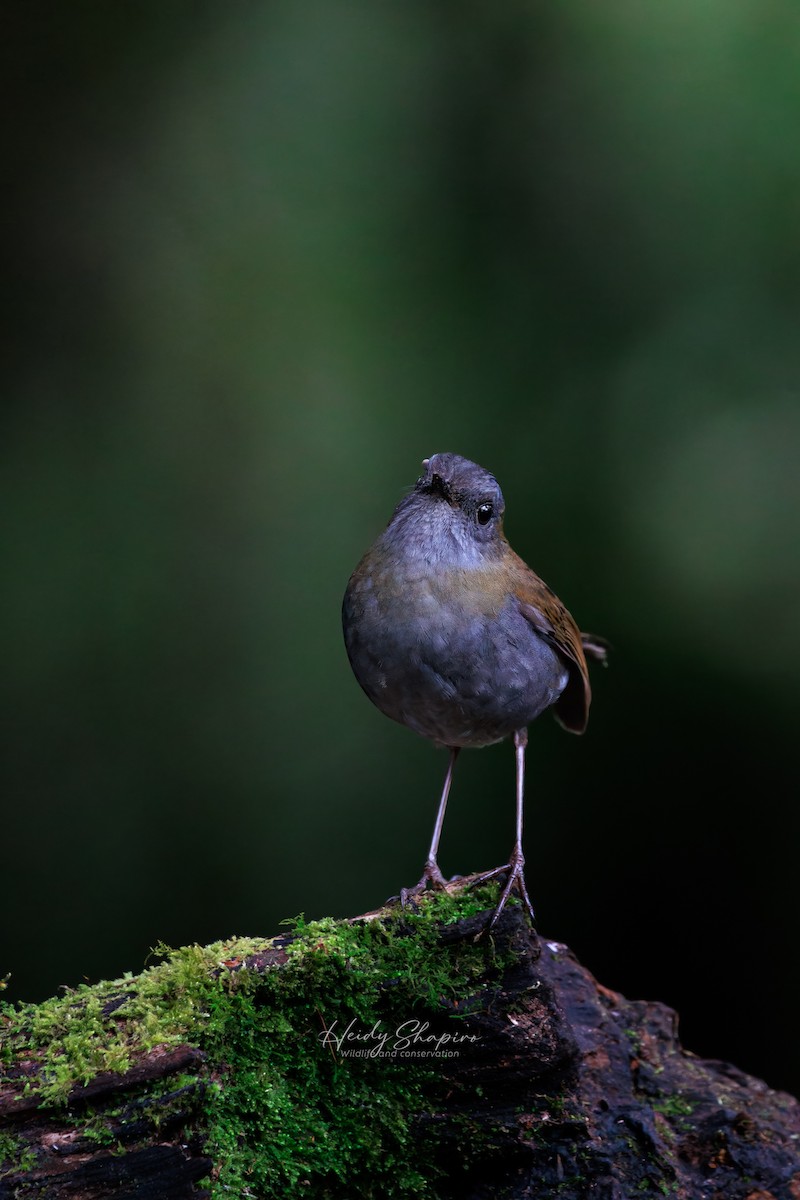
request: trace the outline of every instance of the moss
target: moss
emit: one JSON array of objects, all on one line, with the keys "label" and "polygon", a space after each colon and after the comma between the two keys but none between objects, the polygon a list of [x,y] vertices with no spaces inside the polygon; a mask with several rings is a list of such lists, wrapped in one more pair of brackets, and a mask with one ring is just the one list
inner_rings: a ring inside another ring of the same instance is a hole
[{"label": "moss", "polygon": [[38,1005],[1,1006],[0,1015],[0,1064],[29,1061],[36,1069],[34,1088],[44,1104],[63,1104],[71,1089],[105,1072],[125,1072],[136,1058],[156,1047],[182,1044],[201,1028],[204,1019],[199,1007],[201,990],[223,944],[211,948],[191,947],[136,977],[129,974],[119,980],[78,987]]},{"label": "moss", "polygon": [[641,1035],[639,1030],[632,1028],[625,1028],[623,1031],[625,1035],[631,1043],[633,1049],[636,1054],[640,1054],[642,1051]]},{"label": "moss", "polygon": [[[204,1050],[206,1083],[202,1129],[206,1152],[216,1162],[212,1194],[270,1197],[306,1192],[322,1197],[361,1195],[365,1198],[435,1196],[435,1120],[418,1120],[435,1106],[444,1057],[457,1052],[458,1038],[466,1036],[462,1017],[483,1001],[472,994],[477,978],[485,979],[488,963],[501,970],[491,938],[443,946],[440,927],[483,911],[496,900],[495,886],[423,897],[417,914],[384,914],[367,921],[295,921],[286,939],[242,939],[169,951],[159,948],[164,960],[135,977],[79,988],[41,1005],[2,1008],[3,1061],[36,1063],[35,1087],[46,1105],[63,1105],[73,1088],[106,1071],[123,1072],[150,1049],[189,1043]],[[113,1141],[119,1131],[95,1113],[89,1116],[85,1134],[100,1144]],[[470,1127],[448,1129],[467,1162],[470,1156]],[[271,952],[285,961],[271,968],[263,959]]]},{"label": "moss", "polygon": [[694,1110],[694,1106],[680,1095],[676,1094],[660,1098],[654,1101],[652,1105],[653,1109],[663,1114],[665,1117],[677,1119],[683,1117],[690,1116]]},{"label": "moss", "polygon": [[[422,1134],[415,1123],[440,1075],[428,1053],[442,1043],[411,1040],[459,1036],[459,1003],[469,997],[471,983],[485,972],[490,946],[485,942],[443,953],[437,926],[485,909],[487,898],[434,896],[424,900],[421,913],[389,926],[380,920],[350,924],[330,921],[295,926],[295,940],[287,948],[288,964],[270,975],[239,974],[229,989],[218,990],[209,998],[214,1013],[205,1044],[213,1061],[224,1064],[211,1110],[209,1151],[219,1164],[219,1194],[282,1196],[310,1188],[315,1196],[358,1195],[366,1197],[432,1196],[434,1137]],[[450,1029],[433,1026],[447,1006]],[[470,1132],[464,1127],[465,1157]]]},{"label": "moss", "polygon": [[0,1181],[13,1171],[27,1171],[35,1165],[35,1156],[23,1139],[6,1132],[0,1132]]}]

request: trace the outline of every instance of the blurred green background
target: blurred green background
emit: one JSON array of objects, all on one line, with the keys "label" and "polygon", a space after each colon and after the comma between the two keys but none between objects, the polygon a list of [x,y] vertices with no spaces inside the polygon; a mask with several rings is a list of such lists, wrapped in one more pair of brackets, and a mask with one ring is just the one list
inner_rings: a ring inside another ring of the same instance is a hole
[{"label": "blurred green background", "polygon": [[[534,5],[317,3],[197,4],[31,7],[6,28],[4,414],[0,451],[3,540],[3,894],[0,963],[14,997],[37,999],[64,985],[138,969],[152,945],[275,932],[284,916],[360,913],[420,875],[446,757],[375,711],[351,677],[340,635],[340,602],[349,574],[431,452],[455,450],[494,470],[505,492],[510,542],[559,593],[581,624],[615,644],[611,669],[594,672],[595,702],[587,736],[572,739],[545,716],[531,732],[527,829],[528,881],[545,935],[569,942],[606,985],[678,1006],[687,1046],[800,1090],[796,979],[800,530],[800,15],[789,0]],[[507,744],[461,757],[442,846],[445,873],[489,868],[505,860],[513,835],[513,753]]]}]

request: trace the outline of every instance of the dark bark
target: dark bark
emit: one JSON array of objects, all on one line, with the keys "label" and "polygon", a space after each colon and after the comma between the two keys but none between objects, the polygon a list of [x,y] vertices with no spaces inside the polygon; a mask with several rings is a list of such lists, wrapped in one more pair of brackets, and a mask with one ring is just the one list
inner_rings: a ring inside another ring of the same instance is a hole
[{"label": "dark bark", "polygon": [[[434,1194],[467,1200],[489,1197],[621,1200],[664,1195],[693,1200],[800,1200],[800,1108],[796,1101],[727,1064],[699,1059],[679,1046],[676,1014],[660,1003],[631,1002],[599,985],[565,947],[538,939],[524,924],[519,909],[511,909],[499,922],[497,943],[516,950],[499,980],[495,973],[459,1004],[459,1030],[476,1036],[453,1059],[443,1059],[424,1111],[415,1117],[421,1139],[435,1133],[436,1165],[443,1170]],[[125,1075],[104,1075],[72,1089],[66,1108],[44,1108],[23,1086],[35,1080],[35,1065],[20,1063],[9,1073],[0,1094],[0,1133],[13,1133],[16,1146],[28,1148],[0,1182],[0,1198],[165,1200],[202,1196],[214,1164],[203,1149],[202,1118],[208,1066],[195,1046],[145,1054]],[[472,943],[486,924],[484,914],[441,929],[442,954]],[[99,1146],[84,1134],[82,1117],[89,1106],[93,1112],[113,1111],[114,1147]],[[285,957],[280,949],[246,960],[251,970],[275,969]],[[449,1020],[446,1004],[431,1016],[433,1029]],[[470,1131],[470,1153],[464,1154],[464,1128]],[[180,1073],[181,1085],[170,1089],[167,1081]]]}]

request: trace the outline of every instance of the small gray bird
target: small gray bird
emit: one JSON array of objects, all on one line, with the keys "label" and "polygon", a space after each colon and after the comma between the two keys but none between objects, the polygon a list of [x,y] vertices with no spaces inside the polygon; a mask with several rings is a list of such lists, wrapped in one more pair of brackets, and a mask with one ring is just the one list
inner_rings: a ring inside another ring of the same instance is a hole
[{"label": "small gray bird", "polygon": [[533,911],[525,883],[522,845],[524,761],[528,725],[550,706],[564,729],[581,734],[586,727],[591,694],[585,655],[606,662],[607,643],[581,631],[553,591],[513,552],[503,533],[504,498],[493,474],[459,455],[439,452],[423,462],[424,471],[411,493],[402,499],[388,524],[351,576],[343,602],[343,627],[347,652],[357,680],[370,699],[385,714],[451,752],[428,856],[419,883],[400,892],[403,904],[429,887],[447,887],[436,859],[456,759],[461,747],[482,747],[513,736],[516,753],[516,839],[507,864],[478,876],[477,883],[503,874],[506,880],[489,927],[495,924],[512,890],[517,891],[532,919]]}]

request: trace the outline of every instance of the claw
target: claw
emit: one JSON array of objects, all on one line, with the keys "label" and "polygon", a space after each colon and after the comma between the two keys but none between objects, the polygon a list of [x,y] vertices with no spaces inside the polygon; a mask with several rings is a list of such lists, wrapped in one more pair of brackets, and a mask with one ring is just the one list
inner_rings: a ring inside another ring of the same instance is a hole
[{"label": "claw", "polygon": [[516,891],[532,923],[535,919],[534,910],[526,886],[524,876],[524,869],[525,859],[520,848],[515,847],[511,854],[509,863],[505,865],[483,873],[471,880],[469,886],[474,887],[502,875],[507,876],[497,904],[489,923],[488,930],[493,928],[500,916],[512,891]]},{"label": "claw", "polygon": [[511,863],[504,865],[480,874],[469,879],[468,888],[479,886],[499,876],[507,873],[511,868]]},{"label": "claw", "polygon": [[429,887],[434,890],[446,890],[447,883],[435,859],[429,859],[426,863],[421,877],[417,884],[410,888],[401,888],[399,897],[402,908],[415,907],[414,900],[417,896],[424,894]]}]

